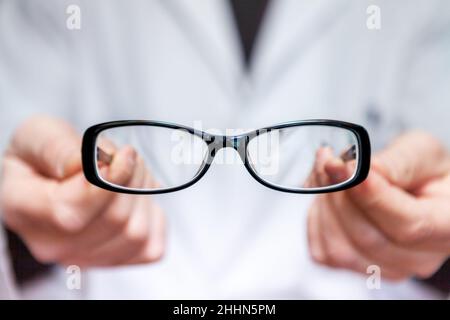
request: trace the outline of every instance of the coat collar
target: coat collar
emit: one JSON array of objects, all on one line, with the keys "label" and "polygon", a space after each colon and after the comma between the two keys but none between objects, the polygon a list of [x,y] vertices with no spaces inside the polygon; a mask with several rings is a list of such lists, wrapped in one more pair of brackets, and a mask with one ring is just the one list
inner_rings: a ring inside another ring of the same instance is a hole
[{"label": "coat collar", "polygon": [[233,97],[235,94],[237,85],[240,81],[243,73],[244,67],[240,52],[240,44],[236,34],[236,29],[233,23],[233,17],[227,0],[160,0],[161,5],[166,8],[168,13],[179,26],[180,31],[184,33],[187,40],[197,52],[206,66],[210,71],[215,81]]},{"label": "coat collar", "polygon": [[255,90],[263,91],[272,88],[280,81],[292,65],[298,59],[323,36],[323,34],[331,29],[345,11],[349,4],[349,0],[330,1],[326,0],[277,0],[273,1],[263,29],[260,40],[255,49],[254,64],[252,70],[252,83]]},{"label": "coat collar", "polygon": [[237,32],[228,0],[160,0],[161,5],[165,7],[202,59],[211,72],[214,79],[232,97],[237,98],[255,90],[266,90],[281,80],[291,65],[317,41],[319,40],[322,34],[331,28],[348,6],[350,0],[331,1],[323,0],[272,0],[266,19],[255,47],[254,56],[250,77],[246,75]]}]

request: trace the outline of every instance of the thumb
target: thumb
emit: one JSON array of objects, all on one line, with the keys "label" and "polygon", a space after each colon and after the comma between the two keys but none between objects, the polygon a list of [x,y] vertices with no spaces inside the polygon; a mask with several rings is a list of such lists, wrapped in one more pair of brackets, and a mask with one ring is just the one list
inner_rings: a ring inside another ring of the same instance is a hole
[{"label": "thumb", "polygon": [[[60,225],[67,230],[74,231],[79,231],[85,227],[94,219],[99,215],[104,213],[106,208],[111,207],[112,200],[116,197],[115,193],[97,187],[86,181],[83,174],[77,174],[67,179],[62,183],[58,184],[57,196],[55,197],[60,201],[55,201],[56,206],[55,209]],[[99,175],[110,183],[122,186],[128,186],[135,172],[136,167],[137,155],[133,148],[126,147],[116,152],[111,164],[100,169]]]},{"label": "thumb", "polygon": [[444,175],[450,172],[450,157],[447,151],[440,141],[429,134],[421,131],[412,131],[399,137],[385,149],[378,153],[373,160],[373,169],[384,176],[389,182],[408,191],[413,190],[430,180]]},{"label": "thumb", "polygon": [[45,116],[34,116],[23,123],[16,131],[13,137],[9,152],[18,157],[30,165],[36,171],[49,178],[62,179],[72,175],[81,170],[81,139],[72,126],[62,120]]}]

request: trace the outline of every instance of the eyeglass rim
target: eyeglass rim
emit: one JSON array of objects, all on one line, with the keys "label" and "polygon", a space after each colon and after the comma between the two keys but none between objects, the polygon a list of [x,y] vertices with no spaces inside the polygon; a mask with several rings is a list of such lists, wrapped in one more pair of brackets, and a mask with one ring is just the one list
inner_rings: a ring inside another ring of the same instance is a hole
[{"label": "eyeglass rim", "polygon": [[[365,180],[369,174],[371,153],[371,147],[369,135],[365,128],[356,124],[339,120],[321,119],[311,119],[286,122],[258,129],[234,136],[220,135],[211,134],[191,127],[162,121],[144,120],[126,120],[112,121],[96,124],[85,130],[82,141],[82,162],[83,172],[87,180],[94,185],[110,191],[131,194],[164,194],[179,191],[188,188],[200,180],[206,173],[211,165],[217,151],[225,147],[233,147],[240,155],[247,170],[254,179],[263,185],[271,189],[283,192],[299,194],[320,194],[345,190],[359,184]],[[99,134],[103,131],[114,128],[124,127],[126,126],[146,126],[159,127],[177,130],[184,130],[202,139],[208,147],[207,157],[196,175],[189,181],[181,185],[169,188],[152,190],[146,189],[141,190],[118,186],[104,181],[99,175],[96,164],[96,141]],[[297,188],[288,188],[273,184],[265,180],[255,172],[246,155],[248,142],[261,134],[274,130],[301,126],[325,126],[341,128],[351,131],[355,135],[358,145],[359,159],[355,174],[350,180],[336,185],[320,188],[305,189]],[[239,148],[240,142],[235,145],[227,145],[231,141],[241,141],[245,139],[244,148]]]}]

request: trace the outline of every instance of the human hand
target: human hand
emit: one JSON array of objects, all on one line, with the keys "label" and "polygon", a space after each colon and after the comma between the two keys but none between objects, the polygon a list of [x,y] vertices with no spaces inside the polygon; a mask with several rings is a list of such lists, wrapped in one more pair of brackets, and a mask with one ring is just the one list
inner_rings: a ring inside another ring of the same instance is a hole
[{"label": "human hand", "polygon": [[355,172],[356,159],[355,146],[352,146],[343,152],[338,156],[334,154],[334,149],[328,146],[324,146],[317,149],[315,156],[315,160],[310,173],[303,184],[303,188],[320,188],[333,186],[348,181]]},{"label": "human hand", "polygon": [[[60,120],[36,115],[18,128],[3,159],[3,175],[0,188],[0,203],[4,221],[8,227],[20,235],[37,260],[46,263],[76,264],[82,267],[95,266],[109,266],[145,263],[156,261],[163,255],[165,222],[162,210],[148,197],[112,193],[94,186],[86,181],[81,170],[81,139],[70,125]],[[115,151],[113,161],[102,169],[102,176],[108,177],[108,181],[130,187],[139,187],[152,182],[151,176],[138,154],[129,146]]]},{"label": "human hand", "polygon": [[[308,220],[308,234],[310,253],[315,261],[331,267],[349,269],[365,274],[369,265],[379,265],[384,278],[398,280],[414,276],[425,279],[435,273],[450,254],[450,156],[441,143],[427,133],[415,131],[402,135],[389,146],[374,157],[369,177],[360,185],[342,192],[321,195],[316,198],[309,211]],[[349,177],[355,168],[342,166],[340,173]],[[331,174],[328,179],[337,183]],[[329,161],[335,161],[334,157],[329,157]]]}]

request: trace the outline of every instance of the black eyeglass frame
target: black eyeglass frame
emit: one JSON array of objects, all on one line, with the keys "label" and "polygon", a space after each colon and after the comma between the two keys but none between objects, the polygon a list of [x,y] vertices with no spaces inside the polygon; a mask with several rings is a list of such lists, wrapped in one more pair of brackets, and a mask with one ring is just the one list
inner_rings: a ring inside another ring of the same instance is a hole
[{"label": "black eyeglass frame", "polygon": [[[205,175],[212,163],[216,154],[220,149],[230,147],[236,150],[241,158],[247,170],[258,182],[267,187],[282,192],[302,194],[315,194],[341,191],[356,186],[365,180],[369,174],[371,153],[370,137],[364,127],[348,122],[333,120],[317,119],[319,120],[305,120],[288,122],[263,128],[239,135],[229,136],[211,134],[186,126],[160,121],[130,120],[114,121],[102,123],[90,127],[84,132],[82,143],[82,162],[84,175],[89,182],[101,188],[115,192],[131,194],[157,194],[168,193],[182,190],[191,186],[197,182]],[[179,186],[164,189],[142,190],[122,187],[106,182],[99,176],[97,168],[97,149],[96,141],[99,134],[108,129],[126,126],[151,126],[185,131],[202,139],[208,146],[207,156],[197,174],[189,181]],[[350,131],[355,135],[358,145],[358,160],[356,172],[350,180],[339,184],[326,187],[310,188],[288,188],[273,184],[260,177],[254,169],[248,159],[247,152],[248,143],[254,138],[260,135],[275,130],[302,126],[324,126],[342,128]]]}]

